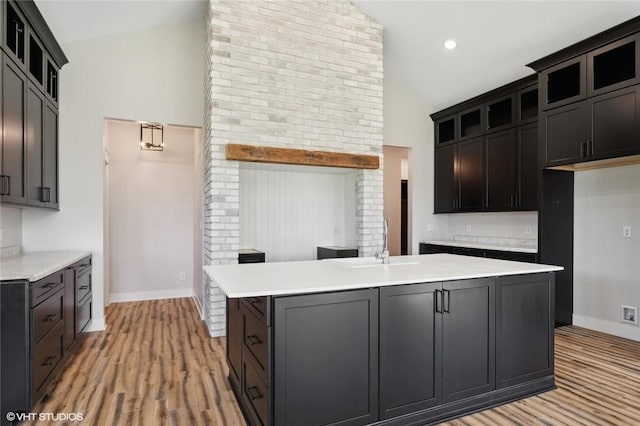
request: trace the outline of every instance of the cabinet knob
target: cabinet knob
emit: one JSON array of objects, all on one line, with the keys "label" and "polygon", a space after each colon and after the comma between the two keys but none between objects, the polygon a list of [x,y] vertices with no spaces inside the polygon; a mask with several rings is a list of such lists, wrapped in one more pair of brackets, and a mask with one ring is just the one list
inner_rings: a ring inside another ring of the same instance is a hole
[{"label": "cabinet knob", "polygon": [[46,317],[45,318],[43,322],[51,322],[55,321],[58,316],[57,314],[51,314]]}]

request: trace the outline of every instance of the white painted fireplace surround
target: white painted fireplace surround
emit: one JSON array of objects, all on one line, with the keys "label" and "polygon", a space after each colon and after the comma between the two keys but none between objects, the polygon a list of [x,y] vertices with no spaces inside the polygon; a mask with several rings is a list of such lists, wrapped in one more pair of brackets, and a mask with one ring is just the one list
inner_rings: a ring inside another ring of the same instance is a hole
[{"label": "white painted fireplace surround", "polygon": [[[205,83],[205,119],[204,264],[224,264],[237,263],[240,235],[240,175],[238,162],[225,160],[225,144],[235,143],[364,154],[382,155],[383,135],[383,67],[382,26],[367,16],[349,1],[335,0],[306,1],[302,0],[210,0],[206,25],[207,49]],[[383,211],[382,173],[381,169],[358,171],[356,182],[356,243],[362,255],[372,255],[381,248]],[[211,281],[205,281],[204,314],[211,336],[225,335],[225,296]]]}]

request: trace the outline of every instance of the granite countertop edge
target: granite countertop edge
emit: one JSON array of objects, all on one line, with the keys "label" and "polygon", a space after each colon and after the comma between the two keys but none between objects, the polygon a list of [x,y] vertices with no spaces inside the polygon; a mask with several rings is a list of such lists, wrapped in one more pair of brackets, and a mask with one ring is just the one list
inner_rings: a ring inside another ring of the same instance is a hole
[{"label": "granite countertop edge", "polygon": [[84,258],[92,254],[87,251],[43,251],[39,252],[26,252],[18,255],[2,258],[0,258],[0,281],[4,282],[13,281],[28,281],[32,282],[37,281],[51,274],[63,269]]}]

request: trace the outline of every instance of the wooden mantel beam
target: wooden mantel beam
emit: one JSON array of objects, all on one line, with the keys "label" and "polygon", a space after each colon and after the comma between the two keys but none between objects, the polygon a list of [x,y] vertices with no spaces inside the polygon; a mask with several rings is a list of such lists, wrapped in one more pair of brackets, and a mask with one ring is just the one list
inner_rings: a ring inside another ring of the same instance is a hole
[{"label": "wooden mantel beam", "polygon": [[379,169],[379,157],[376,155],[370,155],[352,154],[324,151],[315,151],[299,149],[281,148],[249,145],[237,144],[226,144],[226,159],[241,161],[316,166],[349,168],[362,169]]}]

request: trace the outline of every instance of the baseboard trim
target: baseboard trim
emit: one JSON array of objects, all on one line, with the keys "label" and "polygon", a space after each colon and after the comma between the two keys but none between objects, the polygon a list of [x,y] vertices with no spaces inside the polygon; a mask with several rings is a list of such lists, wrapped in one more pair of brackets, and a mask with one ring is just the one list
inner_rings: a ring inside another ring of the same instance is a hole
[{"label": "baseboard trim", "polygon": [[573,324],[577,326],[609,334],[636,341],[640,341],[640,328],[636,325],[606,320],[581,315],[573,313]]},{"label": "baseboard trim", "polygon": [[84,331],[85,332],[91,332],[102,331],[106,330],[106,325],[105,318],[103,317],[101,318],[93,318],[90,323]]},{"label": "baseboard trim", "polygon": [[194,295],[192,295],[192,299],[194,303],[199,314],[201,320],[204,320],[204,316],[202,307],[198,298]]},{"label": "baseboard trim", "polygon": [[140,292],[122,293],[111,293],[110,302],[115,303],[136,301],[153,300],[176,298],[185,298],[193,296],[193,291],[190,287],[189,289],[180,289],[164,290]]}]

